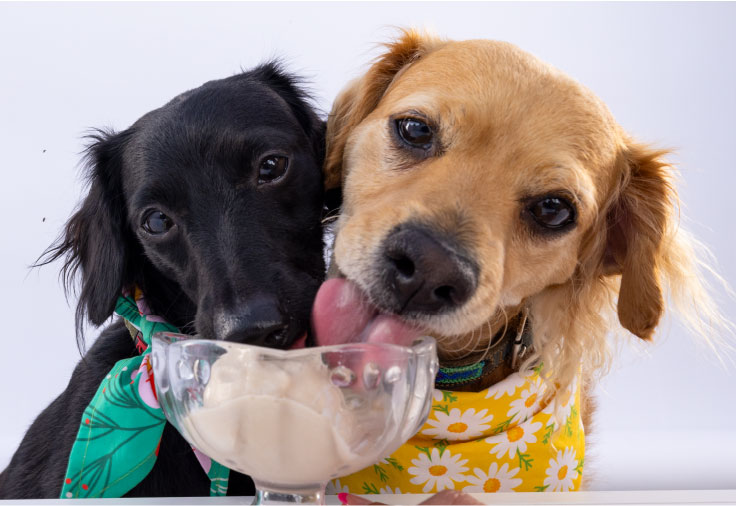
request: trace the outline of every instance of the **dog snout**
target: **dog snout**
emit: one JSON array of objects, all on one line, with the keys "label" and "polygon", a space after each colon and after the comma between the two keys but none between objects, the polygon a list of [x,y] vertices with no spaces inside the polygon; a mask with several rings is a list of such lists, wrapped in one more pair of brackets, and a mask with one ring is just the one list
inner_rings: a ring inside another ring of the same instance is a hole
[{"label": "dog snout", "polygon": [[396,229],[386,237],[383,247],[383,264],[385,288],[389,291],[389,298],[393,300],[393,310],[400,314],[431,315],[450,311],[460,306],[470,299],[477,287],[478,273],[477,264],[458,252],[459,248],[454,245],[447,239],[441,239],[431,232],[422,227],[412,226],[404,226]]},{"label": "dog snout", "polygon": [[215,335],[217,339],[255,345],[273,347],[284,347],[287,343],[288,320],[279,307],[278,300],[274,297],[261,295],[251,298],[243,303],[238,304],[228,311],[223,311],[215,318],[214,325]]}]

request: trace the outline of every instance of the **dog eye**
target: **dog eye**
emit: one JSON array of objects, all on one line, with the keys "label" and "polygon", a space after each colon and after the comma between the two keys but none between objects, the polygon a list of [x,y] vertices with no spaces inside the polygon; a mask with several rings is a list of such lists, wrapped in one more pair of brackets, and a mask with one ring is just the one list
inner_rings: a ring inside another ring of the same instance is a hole
[{"label": "dog eye", "polygon": [[160,211],[155,209],[148,212],[144,217],[142,227],[147,233],[154,235],[160,235],[165,233],[172,228],[173,222],[170,218]]},{"label": "dog eye", "polygon": [[287,171],[289,161],[287,157],[276,155],[269,155],[260,160],[258,182],[259,184],[270,183],[282,177]]},{"label": "dog eye", "polygon": [[532,203],[527,209],[529,213],[537,224],[547,229],[554,230],[559,230],[575,222],[575,210],[572,204],[568,200],[558,197],[546,197]]},{"label": "dog eye", "polygon": [[430,126],[423,121],[413,118],[402,118],[395,121],[397,132],[402,141],[412,147],[426,150],[431,147],[433,140],[433,132]]}]

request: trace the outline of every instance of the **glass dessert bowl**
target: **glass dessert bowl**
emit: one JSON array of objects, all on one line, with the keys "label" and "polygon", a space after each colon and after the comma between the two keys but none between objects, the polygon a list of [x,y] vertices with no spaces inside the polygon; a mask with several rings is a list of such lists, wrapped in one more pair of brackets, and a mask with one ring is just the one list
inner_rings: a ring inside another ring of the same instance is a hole
[{"label": "glass dessert bowl", "polygon": [[253,477],[257,490],[254,504],[284,503],[323,504],[325,484],[332,479],[355,472],[388,456],[423,425],[429,413],[434,382],[438,366],[435,341],[430,337],[421,337],[410,347],[381,343],[353,343],[286,351],[229,342],[196,339],[181,334],[159,333],[153,336],[152,356],[157,396],[167,418],[190,444],[219,463]]}]

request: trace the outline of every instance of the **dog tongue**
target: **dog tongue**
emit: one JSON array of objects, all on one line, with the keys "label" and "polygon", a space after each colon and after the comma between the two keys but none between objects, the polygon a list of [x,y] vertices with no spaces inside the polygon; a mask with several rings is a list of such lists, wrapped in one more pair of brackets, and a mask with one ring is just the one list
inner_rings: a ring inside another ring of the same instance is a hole
[{"label": "dog tongue", "polygon": [[348,280],[336,278],[324,282],[317,294],[312,313],[312,323],[317,345],[328,345],[352,342],[381,342],[409,346],[420,334],[418,330],[412,328],[397,317],[392,315],[378,314],[378,310],[368,302],[358,287]]}]

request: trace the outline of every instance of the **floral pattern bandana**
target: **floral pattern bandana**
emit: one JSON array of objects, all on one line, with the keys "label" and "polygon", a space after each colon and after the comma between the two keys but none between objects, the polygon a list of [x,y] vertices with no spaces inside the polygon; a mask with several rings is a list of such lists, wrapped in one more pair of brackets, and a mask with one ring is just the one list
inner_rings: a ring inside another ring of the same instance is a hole
[{"label": "floral pattern bandana", "polygon": [[524,376],[517,373],[481,392],[456,392],[435,389],[432,414],[417,434],[390,456],[356,473],[333,481],[328,488],[328,493],[348,492],[361,494],[428,493],[451,489],[480,493],[522,491],[562,491],[577,490],[581,486],[585,447],[583,427],[580,412],[580,373],[567,391],[559,392],[549,404],[543,401],[545,387],[537,369]]},{"label": "floral pattern bandana", "polygon": [[[154,333],[162,331],[179,332],[177,328],[167,323],[160,317],[151,315],[142,294],[137,289],[134,297],[124,293],[118,300],[114,312],[126,320],[126,326],[135,332],[136,342],[140,355],[118,361],[99,386],[95,395],[83,414],[78,435],[72,448],[60,498],[120,498],[141,482],[152,469],[156,460],[166,419],[157,399],[154,387],[150,351],[151,339]],[[195,454],[211,481],[210,496],[226,496],[229,473],[228,469],[193,448]]]}]

